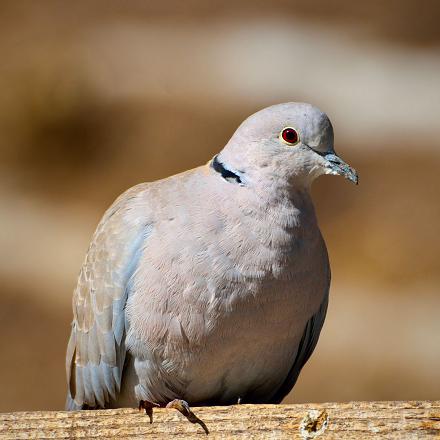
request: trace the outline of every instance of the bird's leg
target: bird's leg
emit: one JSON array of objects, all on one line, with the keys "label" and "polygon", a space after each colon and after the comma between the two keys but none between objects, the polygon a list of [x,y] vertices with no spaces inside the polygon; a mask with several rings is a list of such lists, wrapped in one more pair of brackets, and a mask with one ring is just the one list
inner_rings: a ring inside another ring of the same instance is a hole
[{"label": "bird's leg", "polygon": [[160,407],[160,405],[156,403],[144,400],[140,400],[139,405],[139,411],[145,410],[145,413],[149,416],[150,422],[151,424],[153,421],[153,408],[156,407]]},{"label": "bird's leg", "polygon": [[184,400],[179,399],[175,399],[166,405],[166,408],[172,408],[176,409],[183,415],[192,423],[196,423],[200,425],[207,435],[209,431],[205,423],[194,414],[190,408],[189,404]]}]

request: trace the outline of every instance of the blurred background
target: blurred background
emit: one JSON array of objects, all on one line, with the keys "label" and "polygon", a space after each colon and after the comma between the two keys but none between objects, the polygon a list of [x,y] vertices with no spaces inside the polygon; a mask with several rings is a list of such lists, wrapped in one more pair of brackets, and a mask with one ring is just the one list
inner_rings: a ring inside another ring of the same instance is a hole
[{"label": "blurred background", "polygon": [[354,2],[349,0],[269,1],[145,1],[2,1],[0,10],[0,411],[62,409],[65,398],[64,357],[71,319],[71,296],[89,240],[102,213],[122,191],[137,183],[158,179],[207,162],[224,145],[243,118],[268,105],[291,100],[312,102],[330,115],[336,134],[336,151],[360,172],[360,185],[356,187],[339,178],[324,176],[313,187],[319,221],[329,248],[333,277],[330,306],[320,343],[286,402],[306,402],[384,399],[438,399],[440,394],[440,231],[440,52],[439,1],[417,0]]}]

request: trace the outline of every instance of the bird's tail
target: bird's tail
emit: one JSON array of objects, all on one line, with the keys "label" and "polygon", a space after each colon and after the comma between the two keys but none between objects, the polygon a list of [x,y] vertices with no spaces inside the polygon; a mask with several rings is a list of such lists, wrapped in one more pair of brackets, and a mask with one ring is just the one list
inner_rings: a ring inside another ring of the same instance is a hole
[{"label": "bird's tail", "polygon": [[69,392],[68,391],[66,399],[65,408],[68,411],[77,411],[82,409],[82,406],[77,404],[72,398]]}]

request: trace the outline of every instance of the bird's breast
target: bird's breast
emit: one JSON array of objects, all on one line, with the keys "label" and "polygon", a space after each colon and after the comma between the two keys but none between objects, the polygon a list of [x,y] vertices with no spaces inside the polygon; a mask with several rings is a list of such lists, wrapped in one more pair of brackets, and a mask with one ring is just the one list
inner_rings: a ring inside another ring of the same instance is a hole
[{"label": "bird's breast", "polygon": [[315,222],[309,222],[306,229],[297,218],[292,220],[276,214],[247,211],[233,218],[235,208],[208,212],[203,223],[195,220],[194,214],[186,215],[182,222],[172,216],[175,229],[171,235],[168,231],[171,224],[156,225],[133,283],[135,294],[130,296],[127,306],[129,325],[128,345],[132,353],[145,357],[145,352],[154,350],[154,355],[163,370],[165,364],[172,378],[178,373],[178,384],[185,384],[186,397],[193,402],[207,400],[215,394],[224,395],[221,399],[227,402],[230,392],[234,395],[261,383],[273,388],[285,376],[292,363],[306,323],[319,307],[326,292],[328,280],[328,264],[324,245]]}]

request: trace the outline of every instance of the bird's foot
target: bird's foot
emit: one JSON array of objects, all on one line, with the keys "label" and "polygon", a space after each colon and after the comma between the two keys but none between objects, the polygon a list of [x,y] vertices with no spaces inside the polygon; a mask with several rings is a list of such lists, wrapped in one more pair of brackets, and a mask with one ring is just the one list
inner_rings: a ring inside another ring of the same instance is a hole
[{"label": "bird's foot", "polygon": [[196,423],[200,425],[206,434],[209,434],[209,431],[205,423],[194,414],[191,409],[189,405],[186,401],[179,399],[175,399],[166,405],[166,408],[172,408],[176,409],[183,415],[192,423]]},{"label": "bird's foot", "polygon": [[160,405],[156,403],[144,400],[140,400],[139,405],[139,411],[145,410],[145,413],[149,416],[150,422],[151,424],[153,421],[153,408],[158,407],[160,407]]}]

